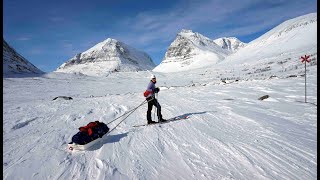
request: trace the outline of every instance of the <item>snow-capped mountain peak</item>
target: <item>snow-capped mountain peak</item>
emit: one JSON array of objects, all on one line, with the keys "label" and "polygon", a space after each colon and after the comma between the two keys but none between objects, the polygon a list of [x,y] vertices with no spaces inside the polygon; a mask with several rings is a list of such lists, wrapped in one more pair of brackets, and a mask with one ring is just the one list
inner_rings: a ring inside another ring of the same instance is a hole
[{"label": "snow-capped mountain peak", "polygon": [[102,50],[107,50],[107,47],[110,46],[116,45],[118,41],[114,39],[111,38],[107,38],[107,39],[95,45],[89,49],[83,52],[82,54],[90,53],[90,52]]},{"label": "snow-capped mountain peak", "polygon": [[109,74],[110,72],[123,71],[131,71],[150,70],[155,67],[155,65],[149,55],[115,39],[107,38],[107,39],[97,44],[91,48],[83,52],[76,55],[71,59],[61,65],[57,70],[59,72],[76,73],[80,73],[90,75],[99,76]]},{"label": "snow-capped mountain peak", "polygon": [[183,71],[203,67],[212,65],[224,59],[230,52],[224,49],[219,46],[212,40],[206,37],[199,33],[191,31],[193,30],[182,29],[177,35],[175,40],[171,43],[165,54],[165,56],[161,63],[152,71],[166,72],[179,71]]},{"label": "snow-capped mountain peak", "polygon": [[241,42],[238,38],[234,37],[224,37],[216,39],[213,41],[218,45],[224,49],[225,49],[231,52],[235,52],[242,48],[246,46],[246,43]]},{"label": "snow-capped mountain peak", "polygon": [[193,44],[201,47],[202,45],[202,48],[206,46],[210,46],[210,48],[217,48],[217,44],[209,38],[197,32],[194,32],[191,30],[182,29],[180,33],[178,33],[177,38],[182,38],[182,37],[187,39],[191,41]]}]

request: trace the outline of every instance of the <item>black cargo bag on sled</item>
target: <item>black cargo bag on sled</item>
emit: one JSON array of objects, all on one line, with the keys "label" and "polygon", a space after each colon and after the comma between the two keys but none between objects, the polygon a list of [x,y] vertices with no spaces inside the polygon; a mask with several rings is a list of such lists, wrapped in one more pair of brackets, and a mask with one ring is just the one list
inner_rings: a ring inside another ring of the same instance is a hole
[{"label": "black cargo bag on sled", "polygon": [[82,145],[86,144],[98,138],[100,138],[108,132],[109,130],[108,126],[105,123],[97,121],[96,121],[88,123],[86,126],[83,126],[79,128],[79,132],[72,137],[72,142],[77,144]]}]

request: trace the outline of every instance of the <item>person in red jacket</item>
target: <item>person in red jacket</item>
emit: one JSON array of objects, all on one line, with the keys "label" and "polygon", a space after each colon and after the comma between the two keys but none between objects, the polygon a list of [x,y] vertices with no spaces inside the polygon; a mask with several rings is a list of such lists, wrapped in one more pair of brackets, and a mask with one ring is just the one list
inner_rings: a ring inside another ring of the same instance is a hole
[{"label": "person in red jacket", "polygon": [[148,102],[147,119],[147,123],[150,124],[155,123],[157,122],[153,121],[152,122],[151,113],[153,106],[156,106],[157,110],[158,122],[165,122],[166,120],[162,118],[161,109],[161,107],[159,103],[155,97],[155,93],[157,93],[161,90],[157,87],[155,87],[156,81],[156,76],[152,74],[151,79],[147,87],[146,94],[146,98]]}]

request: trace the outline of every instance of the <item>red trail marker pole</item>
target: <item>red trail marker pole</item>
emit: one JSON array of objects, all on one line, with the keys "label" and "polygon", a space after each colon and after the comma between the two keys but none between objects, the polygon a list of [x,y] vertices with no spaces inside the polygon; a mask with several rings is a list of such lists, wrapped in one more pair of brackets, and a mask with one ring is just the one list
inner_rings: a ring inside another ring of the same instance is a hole
[{"label": "red trail marker pole", "polygon": [[302,61],[301,59],[302,64],[304,61],[305,67],[305,104],[307,101],[307,97],[306,99],[307,95],[306,82],[306,63],[308,62],[309,64],[310,60],[307,59],[311,56],[309,55],[310,56],[305,55],[304,58],[302,55],[301,57]]}]

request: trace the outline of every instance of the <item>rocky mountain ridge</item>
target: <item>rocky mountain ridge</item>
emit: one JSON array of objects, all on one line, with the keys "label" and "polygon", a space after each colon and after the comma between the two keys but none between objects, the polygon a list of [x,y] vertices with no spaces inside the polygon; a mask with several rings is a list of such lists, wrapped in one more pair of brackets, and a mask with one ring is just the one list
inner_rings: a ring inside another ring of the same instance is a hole
[{"label": "rocky mountain ridge", "polygon": [[39,74],[44,73],[25,58],[21,55],[13,48],[3,39],[3,75],[23,74]]}]

